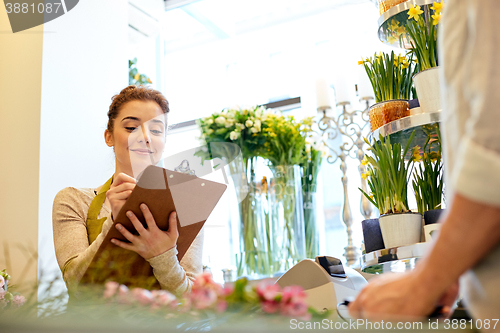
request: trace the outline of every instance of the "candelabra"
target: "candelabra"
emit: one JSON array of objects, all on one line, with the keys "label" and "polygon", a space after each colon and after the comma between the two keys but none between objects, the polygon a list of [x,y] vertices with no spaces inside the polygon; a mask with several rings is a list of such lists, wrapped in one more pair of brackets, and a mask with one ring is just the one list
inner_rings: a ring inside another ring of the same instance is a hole
[{"label": "candelabra", "polygon": [[[366,136],[369,129],[369,117],[368,113],[371,97],[363,97],[360,100],[365,102],[366,106],[365,110],[358,110],[348,111],[347,106],[351,103],[347,102],[340,102],[335,105],[342,108],[340,115],[331,117],[326,115],[327,110],[332,108],[329,106],[322,106],[318,107],[318,112],[322,112],[323,116],[318,122],[317,125],[324,142],[329,151],[327,161],[332,164],[340,160],[340,168],[342,172],[342,179],[344,197],[342,213],[342,220],[346,226],[348,239],[348,244],[345,248],[344,257],[346,258],[348,266],[352,266],[356,263],[360,256],[360,249],[354,245],[352,235],[352,226],[353,220],[351,212],[348,191],[348,183],[346,159],[349,157],[359,160],[359,164],[358,169],[360,174],[362,189],[367,193],[367,182],[361,176],[365,171],[362,162],[364,155],[363,147],[365,144],[363,137]],[[371,204],[366,197],[362,194],[360,204],[360,211],[366,220],[370,217],[372,210]],[[342,143],[337,147],[333,147],[329,141],[336,139],[339,135],[342,139]]]}]

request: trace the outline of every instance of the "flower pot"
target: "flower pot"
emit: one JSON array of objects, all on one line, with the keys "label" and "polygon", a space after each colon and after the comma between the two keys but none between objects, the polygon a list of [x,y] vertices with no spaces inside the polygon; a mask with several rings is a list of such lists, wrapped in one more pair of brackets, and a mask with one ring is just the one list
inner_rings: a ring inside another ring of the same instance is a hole
[{"label": "flower pot", "polygon": [[435,210],[431,210],[424,212],[424,224],[427,225],[433,224],[437,223],[441,215],[444,211],[443,209],[433,209]]},{"label": "flower pot", "polygon": [[428,113],[441,111],[442,108],[441,103],[442,103],[440,89],[440,84],[438,67],[434,67],[423,71],[416,74],[413,78],[414,83],[415,87],[418,97],[422,113]]},{"label": "flower pot", "polygon": [[422,227],[422,215],[418,213],[402,213],[398,214],[388,214],[380,216],[379,221],[381,232],[386,249],[390,248],[414,244],[419,243],[421,239]]},{"label": "flower pot", "polygon": [[436,238],[441,227],[441,224],[437,223],[433,223],[435,224],[429,224],[424,226],[424,232],[425,242],[428,242]]},{"label": "flower pot", "polygon": [[393,7],[397,5],[406,1],[407,0],[380,0],[378,1],[380,14],[381,15],[388,10]]},{"label": "flower pot", "polygon": [[365,248],[365,252],[368,253],[378,250],[384,249],[385,247],[378,219],[368,219],[362,221],[362,228]]},{"label": "flower pot", "polygon": [[407,100],[397,99],[399,100],[391,100],[377,103],[371,106],[369,110],[369,117],[370,121],[371,131],[373,131],[380,127],[393,121],[404,117],[409,116],[409,104]]}]

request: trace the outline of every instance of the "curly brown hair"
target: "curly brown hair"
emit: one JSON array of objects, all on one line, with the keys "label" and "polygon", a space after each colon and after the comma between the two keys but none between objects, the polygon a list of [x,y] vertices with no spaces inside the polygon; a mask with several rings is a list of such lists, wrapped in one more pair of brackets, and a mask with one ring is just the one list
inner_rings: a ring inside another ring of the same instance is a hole
[{"label": "curly brown hair", "polygon": [[148,101],[152,101],[158,104],[165,114],[169,112],[169,104],[163,94],[158,91],[153,89],[146,86],[140,86],[130,85],[125,88],[118,94],[112,97],[112,102],[110,106],[107,114],[108,118],[107,130],[112,133],[114,126],[114,121],[118,115],[121,108],[128,102],[135,100]]}]

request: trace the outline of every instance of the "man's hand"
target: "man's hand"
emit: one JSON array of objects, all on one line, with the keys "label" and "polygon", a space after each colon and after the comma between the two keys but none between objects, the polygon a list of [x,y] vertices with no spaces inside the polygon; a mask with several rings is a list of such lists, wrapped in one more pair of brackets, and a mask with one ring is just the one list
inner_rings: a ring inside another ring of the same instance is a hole
[{"label": "man's hand", "polygon": [[444,293],[432,293],[422,281],[419,277],[419,272],[397,273],[383,275],[372,280],[358,295],[355,301],[349,304],[349,312],[352,317],[374,320],[418,320],[426,317],[433,312],[439,306],[443,306],[442,312],[444,316],[449,315],[453,304],[456,299],[458,292],[458,283],[455,284]]}]

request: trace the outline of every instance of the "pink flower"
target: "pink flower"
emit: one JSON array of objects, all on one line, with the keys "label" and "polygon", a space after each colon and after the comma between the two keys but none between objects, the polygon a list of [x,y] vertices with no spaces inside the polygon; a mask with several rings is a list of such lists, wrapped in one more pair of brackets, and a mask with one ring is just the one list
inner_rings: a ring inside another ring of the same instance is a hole
[{"label": "pink flower", "polygon": [[224,312],[227,308],[228,304],[226,301],[220,301],[217,303],[216,310],[220,313]]},{"label": "pink flower", "polygon": [[152,293],[148,290],[140,288],[135,288],[131,290],[132,295],[136,301],[143,305],[151,304],[153,300],[153,298]]},{"label": "pink flower", "polygon": [[278,302],[274,301],[265,301],[261,303],[261,307],[263,311],[270,314],[275,313],[277,312],[280,306],[280,305]]},{"label": "pink flower", "polygon": [[108,281],[110,282],[106,282],[105,286],[104,297],[105,299],[113,297],[117,291],[119,287],[119,283],[112,281]]},{"label": "pink flower", "polygon": [[226,297],[230,295],[234,292],[234,286],[226,286],[223,289],[222,294],[225,298]]},{"label": "pink flower", "polygon": [[177,300],[175,296],[169,292],[165,290],[153,290],[151,293],[154,300],[153,299],[153,304],[159,306],[159,307],[172,305],[176,306],[177,302]]},{"label": "pink flower", "polygon": [[3,288],[5,284],[5,280],[3,276],[1,274],[0,277],[0,288],[4,289]]},{"label": "pink flower", "polygon": [[25,297],[21,295],[17,295],[13,297],[12,303],[13,307],[19,307],[23,305],[26,301]]},{"label": "pink flower", "polygon": [[301,302],[305,301],[305,300],[307,296],[304,291],[302,287],[298,286],[287,286],[283,288],[282,297],[282,303],[292,303]]},{"label": "pink flower", "polygon": [[215,305],[218,298],[218,295],[215,289],[209,288],[198,288],[192,290],[190,297],[192,303],[196,309],[205,309]]},{"label": "pink flower", "polygon": [[0,291],[0,300],[3,300],[4,299],[7,292],[8,291]]},{"label": "pink flower", "polygon": [[193,285],[194,289],[196,287],[208,285],[215,284],[213,281],[212,276],[210,272],[205,272],[203,273],[198,275],[195,280]]},{"label": "pink flower", "polygon": [[304,315],[308,312],[308,307],[306,303],[302,301],[297,301],[299,302],[295,302],[282,305],[281,312],[283,315],[287,315],[293,317],[300,317]]},{"label": "pink flower", "polygon": [[279,285],[275,284],[273,279],[265,279],[258,284],[256,290],[259,297],[266,301],[273,301],[279,295],[280,289]]},{"label": "pink flower", "polygon": [[118,288],[118,300],[120,303],[129,304],[131,301],[129,293],[129,289],[124,285],[120,285]]}]

